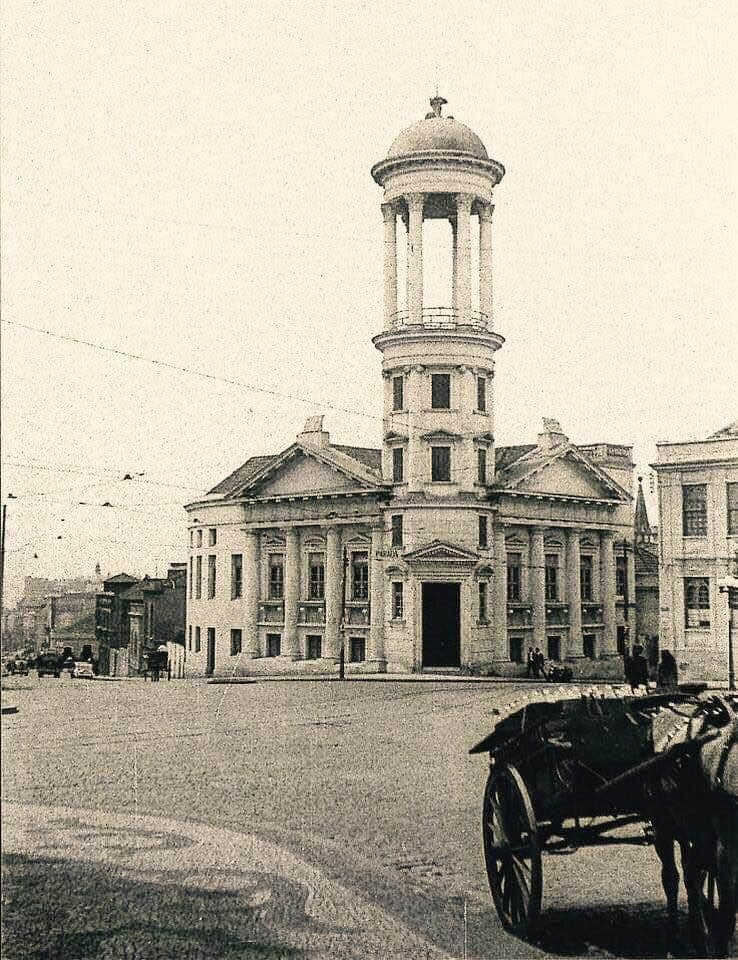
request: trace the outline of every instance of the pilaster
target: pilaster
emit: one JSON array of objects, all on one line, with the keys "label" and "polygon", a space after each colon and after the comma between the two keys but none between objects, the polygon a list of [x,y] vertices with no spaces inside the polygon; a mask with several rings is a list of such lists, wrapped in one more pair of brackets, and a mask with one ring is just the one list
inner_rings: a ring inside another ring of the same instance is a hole
[{"label": "pilaster", "polygon": [[425,193],[410,194],[406,197],[408,206],[408,264],[407,271],[408,293],[407,297],[409,320],[410,324],[422,325],[423,293],[423,254],[422,243],[423,213]]},{"label": "pilaster", "polygon": [[286,531],[284,606],[284,654],[295,659],[300,659],[300,654],[297,628],[300,588],[299,528],[290,526]]},{"label": "pilaster", "polygon": [[261,652],[259,642],[258,629],[259,579],[259,536],[257,532],[252,530],[246,530],[244,534],[243,551],[243,625],[246,654],[253,658],[259,656]]},{"label": "pilaster", "polygon": [[569,638],[567,655],[572,656],[581,655],[582,651],[581,572],[580,536],[579,530],[569,529],[566,534],[566,598],[569,609]]},{"label": "pilaster", "polygon": [[613,532],[603,530],[600,534],[600,580],[601,600],[603,607],[604,634],[603,639],[603,652],[610,655],[617,652],[616,617],[616,590],[614,568]]},{"label": "pilaster", "polygon": [[343,562],[341,546],[341,532],[338,526],[329,526],[326,533],[326,571],[325,594],[325,636],[326,656],[337,661],[340,654],[340,628],[343,605]]},{"label": "pilaster", "polygon": [[494,554],[493,605],[493,633],[494,651],[493,655],[495,660],[509,660],[509,654],[507,636],[507,556],[504,525],[499,523],[494,526],[493,544]]},{"label": "pilaster", "polygon": [[532,631],[533,647],[539,647],[545,654],[546,622],[545,579],[545,560],[544,527],[534,527],[531,532],[531,566],[530,573],[533,633]]},{"label": "pilaster", "polygon": [[384,649],[384,629],[385,621],[384,600],[385,596],[384,565],[380,557],[380,553],[383,547],[383,528],[379,526],[372,528],[369,564],[370,576],[370,618],[369,649],[367,653],[367,659],[373,662],[374,666],[380,670],[386,669],[386,663]]}]

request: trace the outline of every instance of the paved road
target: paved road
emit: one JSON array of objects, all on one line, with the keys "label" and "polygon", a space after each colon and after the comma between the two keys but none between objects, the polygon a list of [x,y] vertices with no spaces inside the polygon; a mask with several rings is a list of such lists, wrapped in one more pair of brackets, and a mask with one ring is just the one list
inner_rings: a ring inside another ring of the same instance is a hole
[{"label": "paved road", "polygon": [[[662,956],[662,899],[656,858],[648,847],[624,847],[545,858],[544,928],[535,948],[502,931],[490,900],[481,852],[479,810],[486,771],[484,758],[467,756],[468,748],[489,730],[493,707],[518,695],[512,685],[305,682],[218,686],[195,682],[148,684],[18,678],[12,696],[20,712],[4,717],[3,786],[7,908],[5,956],[76,957],[392,957]],[[18,952],[29,937],[37,937],[37,953]],[[40,896],[54,908],[31,905]]]}]

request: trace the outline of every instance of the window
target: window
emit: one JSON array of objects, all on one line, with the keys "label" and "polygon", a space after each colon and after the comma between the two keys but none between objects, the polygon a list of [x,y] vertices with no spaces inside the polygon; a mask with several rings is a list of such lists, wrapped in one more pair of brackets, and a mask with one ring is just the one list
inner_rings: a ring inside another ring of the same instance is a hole
[{"label": "window", "polygon": [[400,411],[404,409],[404,376],[397,376],[392,378],[393,398],[393,411]]},{"label": "window", "polygon": [[431,448],[431,480],[434,482],[449,482],[451,479],[451,448],[446,446],[442,447],[434,447]]},{"label": "window", "polygon": [[431,374],[431,407],[434,409],[450,409],[450,374]]},{"label": "window", "polygon": [[201,629],[198,625],[195,628],[195,651],[196,653],[200,652],[201,648]]},{"label": "window", "polygon": [[627,588],[627,561],[625,556],[618,555],[616,558],[616,595],[619,597],[625,597]]},{"label": "window", "polygon": [[231,599],[238,599],[242,597],[243,587],[243,558],[241,554],[232,554],[231,559]]},{"label": "window", "polygon": [[279,600],[283,599],[284,585],[283,559],[281,555],[273,554],[269,556],[268,567],[268,599],[273,600]]},{"label": "window", "polygon": [[307,635],[306,640],[307,643],[306,658],[311,660],[320,659],[321,655],[322,639],[320,635]]},{"label": "window", "polygon": [[510,656],[510,661],[517,663],[523,663],[523,638],[519,636],[515,637],[511,637],[509,642]]},{"label": "window", "polygon": [[479,608],[479,623],[487,623],[487,592],[488,586],[487,582],[483,581],[478,584]]},{"label": "window", "polygon": [[477,410],[481,412],[486,412],[486,394],[487,378],[483,376],[477,377]]},{"label": "window", "polygon": [[215,546],[217,542],[217,528],[210,528],[208,532],[208,545],[211,547]]},{"label": "window", "polygon": [[325,568],[324,559],[322,554],[309,554],[309,563],[308,600],[323,600],[325,595]]},{"label": "window", "polygon": [[189,534],[189,545],[191,549],[194,545],[194,530],[190,529]]},{"label": "window", "polygon": [[351,561],[352,577],[352,587],[351,596],[353,601],[366,601],[368,598],[368,552],[353,552]]},{"label": "window", "polygon": [[391,520],[391,543],[393,547],[403,547],[403,515],[392,515]]},{"label": "window", "polygon": [[241,655],[242,650],[242,633],[241,629],[231,629],[230,634],[230,652],[231,656]]},{"label": "window", "polygon": [[281,642],[281,635],[279,634],[268,633],[266,636],[266,644],[267,650],[266,655],[269,657],[276,657],[280,656]]},{"label": "window", "polygon": [[349,638],[349,656],[350,662],[362,662],[366,659],[365,654],[365,638],[363,637],[356,636]]},{"label": "window", "polygon": [[738,482],[729,482],[727,485],[727,532],[729,536],[738,536]]},{"label": "window", "polygon": [[196,535],[196,539],[197,543],[196,544],[198,548],[202,548],[203,544],[203,533],[202,529],[198,529]]},{"label": "window", "polygon": [[684,580],[685,600],[685,624],[687,628],[702,628],[710,626],[710,612],[709,579],[702,577],[691,577]]},{"label": "window", "polygon": [[488,519],[486,515],[480,515],[478,519],[478,546],[483,549],[488,548]]},{"label": "window", "polygon": [[581,556],[580,561],[580,595],[581,601],[590,602],[593,600],[593,560],[591,556]]},{"label": "window", "polygon": [[583,654],[586,659],[595,659],[595,635],[591,634],[583,634]]},{"label": "window", "polygon": [[392,450],[392,461],[393,483],[402,483],[404,480],[404,451],[402,447],[394,447]]},{"label": "window", "polygon": [[546,601],[558,601],[559,597],[559,560],[558,555],[554,554],[545,555],[545,597]]},{"label": "window", "polygon": [[683,519],[683,536],[707,536],[707,488],[705,484],[682,485]]},{"label": "window", "polygon": [[507,598],[508,602],[519,602],[521,598],[521,555],[513,553],[507,555]]},{"label": "window", "polygon": [[616,641],[617,645],[617,652],[622,655],[625,655],[627,651],[627,632],[626,627],[622,625],[617,625],[617,637]]},{"label": "window", "polygon": [[207,595],[208,599],[214,599],[216,592],[216,555],[208,555],[208,586]]},{"label": "window", "polygon": [[487,483],[487,450],[483,447],[477,448],[477,483],[483,485]]},{"label": "window", "polygon": [[404,586],[403,582],[393,582],[392,587],[392,618],[399,620],[403,618],[404,610]]},{"label": "window", "polygon": [[560,640],[560,636],[549,636],[547,639],[547,654],[549,660],[558,661],[560,660],[561,647]]},{"label": "window", "polygon": [[192,625],[189,625],[188,630],[188,650],[192,651],[192,638],[193,630]]},{"label": "window", "polygon": [[190,556],[189,565],[189,585],[188,598],[192,600],[193,594],[193,587],[194,565],[194,559]]},{"label": "window", "polygon": [[198,555],[196,559],[196,582],[195,591],[196,599],[201,599],[202,595],[202,556]]}]

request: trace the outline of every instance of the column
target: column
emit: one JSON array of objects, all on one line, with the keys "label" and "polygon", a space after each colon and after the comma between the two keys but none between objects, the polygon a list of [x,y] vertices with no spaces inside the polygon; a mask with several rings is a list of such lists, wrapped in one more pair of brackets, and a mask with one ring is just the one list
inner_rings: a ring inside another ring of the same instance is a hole
[{"label": "column", "polygon": [[604,633],[603,640],[603,653],[608,654],[613,654],[617,652],[615,586],[613,536],[612,531],[602,531],[600,535],[600,595],[603,608]]},{"label": "column", "polygon": [[534,647],[539,647],[546,654],[545,646],[546,630],[545,573],[545,562],[544,529],[540,527],[534,527],[531,534],[531,568],[530,573],[533,633],[532,638]]},{"label": "column", "polygon": [[493,641],[494,645],[493,656],[494,660],[509,660],[509,654],[507,635],[507,563],[505,533],[505,526],[501,523],[495,523],[493,538],[494,560],[493,605]]},{"label": "column", "polygon": [[256,530],[246,530],[244,534],[242,583],[243,595],[243,615],[245,650],[249,657],[258,657],[261,653],[258,632],[258,612],[260,587],[259,564],[259,536]]},{"label": "column", "polygon": [[450,220],[452,235],[452,306],[455,316],[458,309],[457,286],[457,267],[458,245],[457,218],[454,215]]},{"label": "column", "polygon": [[630,635],[630,643],[640,642],[637,637],[636,610],[636,588],[635,565],[635,552],[632,543],[628,543],[628,548],[626,552],[627,599],[628,603],[627,616],[626,618],[629,625]]},{"label": "column", "polygon": [[[423,457],[424,452],[423,443],[418,436],[421,432],[418,425],[423,423],[423,416],[422,411],[430,406],[430,387],[425,378],[425,368],[421,365],[415,365],[409,369],[407,380],[408,396],[406,403],[409,411],[408,422],[408,436],[406,477],[409,491],[414,492],[421,491],[430,477],[430,466],[428,460]],[[424,388],[429,395],[424,397]]]},{"label": "column", "polygon": [[343,608],[343,561],[341,547],[341,532],[339,527],[333,525],[327,529],[326,538],[325,617],[325,656],[337,661],[340,654],[340,630]]},{"label": "column", "polygon": [[390,330],[396,320],[397,302],[397,250],[396,209],[393,203],[384,203],[381,208],[384,220],[384,304],[385,330]]},{"label": "column", "polygon": [[298,607],[300,592],[299,547],[299,531],[297,527],[291,527],[286,530],[284,605],[284,655],[299,660],[300,654],[297,628],[298,616]]},{"label": "column", "polygon": [[479,288],[480,310],[491,322],[493,306],[492,261],[492,213],[494,209],[492,204],[481,206],[479,214]]},{"label": "column", "polygon": [[455,299],[458,311],[458,318],[461,323],[469,320],[471,312],[471,207],[473,200],[472,195],[460,194],[456,196],[457,217],[456,283],[456,294]]},{"label": "column", "polygon": [[409,323],[422,325],[423,291],[423,262],[422,237],[424,194],[409,194],[407,198],[408,210],[408,229],[407,300],[409,319]]},{"label": "column", "polygon": [[380,552],[383,548],[383,529],[380,525],[371,529],[371,542],[369,563],[370,575],[370,618],[369,649],[367,653],[367,659],[382,667],[385,663],[384,644],[384,622],[385,618],[384,603],[385,590],[384,575],[384,565],[379,556]]},{"label": "column", "polygon": [[566,534],[566,597],[569,607],[569,633],[568,652],[564,651],[565,655],[574,656],[581,656],[583,651],[582,640],[581,586],[580,582],[581,570],[580,543],[580,531],[569,529]]}]

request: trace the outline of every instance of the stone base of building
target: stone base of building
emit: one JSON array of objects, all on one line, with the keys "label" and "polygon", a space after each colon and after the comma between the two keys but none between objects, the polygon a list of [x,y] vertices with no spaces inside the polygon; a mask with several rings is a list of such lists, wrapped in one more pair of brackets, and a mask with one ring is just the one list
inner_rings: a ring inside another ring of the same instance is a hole
[{"label": "stone base of building", "polygon": [[[325,677],[339,674],[339,663],[336,659],[328,657],[316,659],[295,659],[289,656],[243,658],[237,663],[230,667],[226,664],[215,670],[214,677],[284,676],[308,676]],[[345,662],[345,674],[374,674],[387,672],[387,663],[383,660],[369,660],[358,662]],[[190,669],[186,671],[188,676],[203,675]]]},{"label": "stone base of building", "polygon": [[[611,656],[595,659],[580,657],[569,658],[563,663],[573,670],[573,680],[609,680],[624,681],[624,675],[623,658],[616,654]],[[527,664],[505,660],[497,660],[477,664],[465,668],[468,672],[494,677],[516,678],[527,679]]]}]

